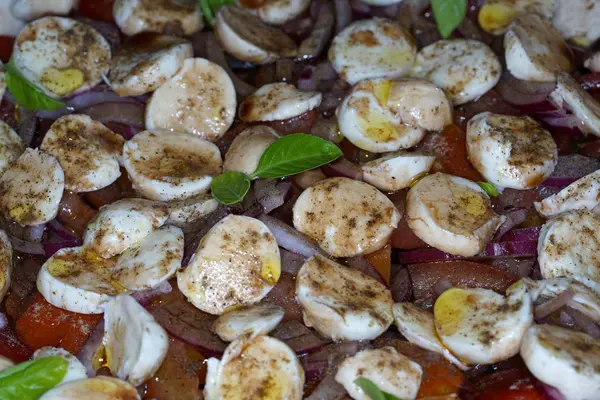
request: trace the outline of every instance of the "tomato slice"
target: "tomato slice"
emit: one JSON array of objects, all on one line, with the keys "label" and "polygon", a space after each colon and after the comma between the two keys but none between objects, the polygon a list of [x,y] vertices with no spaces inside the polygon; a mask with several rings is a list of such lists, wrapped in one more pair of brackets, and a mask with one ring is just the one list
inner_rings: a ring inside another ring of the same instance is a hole
[{"label": "tomato slice", "polygon": [[0,330],[0,355],[1,355],[10,359],[15,363],[19,363],[27,360],[31,358],[33,352],[20,341],[17,337],[14,331],[9,327]]},{"label": "tomato slice", "polygon": [[383,279],[385,283],[389,286],[390,282],[391,274],[391,246],[392,245],[388,244],[380,249],[372,253],[368,254],[364,256],[371,264]]},{"label": "tomato slice", "polygon": [[103,315],[84,315],[60,309],[48,303],[40,293],[35,293],[28,307],[17,320],[15,330],[20,341],[33,351],[45,346],[61,347],[73,354],[78,354],[96,325]]},{"label": "tomato slice", "polygon": [[466,391],[462,396],[467,400],[543,400],[544,398],[536,388],[534,379],[524,365],[523,366],[510,368],[496,371],[478,378],[471,389]]},{"label": "tomato slice", "polygon": [[87,0],[79,2],[79,7],[78,12],[80,15],[91,19],[98,20],[110,23],[114,23],[113,8],[114,0]]},{"label": "tomato slice", "polygon": [[194,400],[203,397],[199,386],[205,383],[206,371],[205,357],[194,348],[180,341],[170,337],[168,351],[165,359],[160,368],[153,377],[146,382],[146,391],[144,399],[179,400]]},{"label": "tomato slice", "polygon": [[65,191],[61,200],[59,207],[59,211],[57,218],[60,222],[72,229],[78,236],[82,236],[86,228],[89,221],[96,215],[97,211],[88,205],[78,194],[67,191]]},{"label": "tomato slice", "polygon": [[8,62],[12,54],[15,39],[14,37],[6,36],[0,36],[0,58],[4,63]]},{"label": "tomato slice", "polygon": [[480,181],[484,180],[477,170],[472,166],[467,157],[466,142],[466,132],[458,126],[454,124],[450,124],[445,127],[442,133],[432,133],[425,138],[420,147],[435,155],[436,159],[431,172],[443,172],[475,181]]}]

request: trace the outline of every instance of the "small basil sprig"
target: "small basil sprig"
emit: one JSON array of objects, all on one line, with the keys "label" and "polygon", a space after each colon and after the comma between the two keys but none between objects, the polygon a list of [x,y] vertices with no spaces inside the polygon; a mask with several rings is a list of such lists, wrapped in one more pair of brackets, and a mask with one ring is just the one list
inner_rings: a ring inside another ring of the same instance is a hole
[{"label": "small basil sprig", "polygon": [[65,106],[63,102],[59,101],[48,96],[38,87],[26,79],[11,60],[4,67],[6,71],[6,81],[7,87],[10,92],[21,105],[31,110],[47,110],[52,111]]},{"label": "small basil sprig", "polygon": [[478,185],[489,195],[493,197],[495,197],[499,196],[499,193],[497,189],[493,184],[486,182],[477,182]]},{"label": "small basil sprig", "polygon": [[36,400],[46,392],[54,387],[62,381],[67,372],[68,366],[68,362],[62,358],[57,356],[50,356],[18,364],[10,368],[0,372],[0,399],[7,400]]},{"label": "small basil sprig", "polygon": [[467,8],[467,0],[431,0],[431,5],[438,30],[441,35],[444,39],[448,38],[452,33],[460,24],[466,16]]},{"label": "small basil sprig", "polygon": [[365,378],[358,378],[353,382],[357,385],[373,400],[401,400],[396,396],[389,393],[384,392],[374,383],[370,380]]},{"label": "small basil sprig", "polygon": [[212,25],[212,22],[220,8],[225,5],[230,5],[235,4],[235,0],[198,0],[200,7],[204,17],[209,25]]},{"label": "small basil sprig", "polygon": [[211,184],[212,195],[219,203],[227,205],[238,203],[243,200],[249,189],[253,178],[278,178],[296,174],[322,166],[331,162],[342,156],[341,150],[334,144],[321,138],[311,135],[298,133],[279,138],[266,149],[260,159],[256,171],[249,175],[236,171],[229,171],[215,177]]}]

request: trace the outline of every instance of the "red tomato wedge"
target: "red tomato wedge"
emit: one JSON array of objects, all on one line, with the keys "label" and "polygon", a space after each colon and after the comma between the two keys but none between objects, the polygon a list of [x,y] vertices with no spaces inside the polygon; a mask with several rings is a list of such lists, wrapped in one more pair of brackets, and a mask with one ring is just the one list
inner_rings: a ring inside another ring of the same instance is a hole
[{"label": "red tomato wedge", "polygon": [[113,8],[114,0],[85,0],[79,2],[79,7],[78,12],[81,16],[110,23],[114,23],[113,12]]},{"label": "red tomato wedge", "polygon": [[9,327],[0,330],[0,355],[1,355],[10,359],[14,362],[17,363],[25,361],[31,358],[33,352],[20,341],[17,337],[14,331]]},{"label": "red tomato wedge", "polygon": [[503,294],[508,287],[519,279],[517,276],[509,274],[485,264],[467,261],[448,261],[446,262],[441,262],[414,264],[407,266],[413,283],[413,291],[415,299],[421,299],[433,296],[433,286],[440,278],[448,278],[454,286],[490,289]]},{"label": "red tomato wedge", "polygon": [[53,306],[45,300],[40,293],[35,293],[28,307],[17,320],[15,329],[19,340],[33,351],[45,346],[61,347],[73,354],[78,354],[96,325],[103,315],[87,315],[70,312]]},{"label": "red tomato wedge", "polygon": [[420,147],[436,156],[436,160],[431,171],[432,172],[443,172],[475,181],[482,181],[484,179],[468,160],[466,146],[466,132],[458,126],[454,124],[450,124],[445,127],[442,133],[434,133],[430,134],[425,138]]},{"label": "red tomato wedge", "polygon": [[14,37],[6,36],[0,36],[0,58],[2,62],[7,63],[12,55],[13,47],[15,39]]},{"label": "red tomato wedge", "polygon": [[368,254],[364,256],[371,264],[383,279],[385,283],[389,286],[390,282],[391,274],[391,246],[392,245],[388,244],[380,249],[372,253]]},{"label": "red tomato wedge", "polygon": [[152,378],[146,382],[146,391],[144,399],[177,400],[195,400],[202,397],[200,386],[205,383],[206,371],[205,357],[194,348],[182,342],[171,337],[169,341],[169,348],[165,359],[160,368]]}]

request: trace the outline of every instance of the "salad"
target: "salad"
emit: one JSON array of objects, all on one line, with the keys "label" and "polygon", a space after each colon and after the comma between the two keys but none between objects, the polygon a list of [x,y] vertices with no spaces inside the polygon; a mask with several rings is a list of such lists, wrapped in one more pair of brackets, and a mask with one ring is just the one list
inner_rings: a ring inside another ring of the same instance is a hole
[{"label": "salad", "polygon": [[585,0],[0,0],[0,399],[313,400],[544,400],[600,400],[600,1]]}]

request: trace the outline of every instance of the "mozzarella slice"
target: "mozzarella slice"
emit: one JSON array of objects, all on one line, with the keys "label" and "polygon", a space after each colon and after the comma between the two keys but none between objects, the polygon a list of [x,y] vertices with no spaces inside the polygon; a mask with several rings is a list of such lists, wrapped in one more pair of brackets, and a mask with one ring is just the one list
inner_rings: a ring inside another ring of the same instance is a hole
[{"label": "mozzarella slice", "polygon": [[289,119],[300,115],[317,107],[321,104],[322,94],[318,92],[297,90],[293,85],[281,82],[264,85],[240,104],[239,112],[239,116],[242,121],[252,122],[257,121],[271,121]]},{"label": "mozzarella slice", "polygon": [[68,15],[75,6],[76,4],[76,0],[16,0],[12,6],[11,11],[15,17],[21,20],[28,21],[36,19],[48,14],[57,15]]},{"label": "mozzarella slice", "polygon": [[123,287],[134,291],[146,290],[154,288],[175,275],[176,271],[180,268],[183,257],[184,235],[180,228],[173,226],[165,226],[154,231],[144,238],[140,243],[129,248],[122,253],[117,260],[113,274],[114,279]]},{"label": "mozzarella slice", "polygon": [[555,13],[556,9],[556,0],[486,0],[480,9],[478,16],[478,21],[481,27],[486,31],[495,35],[501,35],[505,33],[512,21],[520,15],[531,13],[539,14],[548,20],[551,20]]},{"label": "mozzarella slice", "polygon": [[176,74],[183,65],[185,59],[193,57],[193,50],[190,42],[177,37],[160,35],[143,35],[126,42],[112,58],[111,71],[108,80],[112,89],[121,96],[136,96],[152,92]]},{"label": "mozzarella slice", "polygon": [[487,194],[475,183],[466,179],[441,173],[436,173],[420,180],[412,187],[407,196],[407,210],[408,224],[417,236],[431,246],[452,254],[470,257],[480,253],[492,238],[497,228],[504,222],[506,218],[498,215],[492,210],[490,200]]},{"label": "mozzarella slice", "polygon": [[363,378],[370,380],[382,391],[398,398],[410,400],[415,399],[419,390],[423,371],[421,366],[400,353],[394,348],[389,346],[376,349],[363,350],[352,356],[347,358],[341,363],[335,376],[335,380],[343,386],[351,397],[356,400],[369,400],[373,398],[355,383],[356,379]]},{"label": "mozzarella slice", "polygon": [[275,25],[280,25],[299,16],[307,9],[310,4],[310,0],[297,0],[293,1],[283,0],[265,0],[261,1],[243,0],[237,0],[236,4],[251,13],[257,16],[263,21],[268,24]]},{"label": "mozzarella slice", "polygon": [[251,174],[255,172],[263,152],[279,137],[276,132],[270,127],[258,125],[250,127],[241,132],[233,141],[226,154],[223,166],[223,171],[239,171],[247,174]]},{"label": "mozzarella slice", "polygon": [[435,157],[415,153],[401,152],[387,155],[361,165],[364,181],[376,187],[381,190],[390,191],[397,191],[410,186],[416,179],[429,171],[435,161]]},{"label": "mozzarella slice", "polygon": [[84,247],[62,249],[58,251],[43,264],[37,276],[37,289],[50,304],[62,309],[83,314],[100,314],[104,312],[104,304],[120,292],[113,283],[112,274],[113,261],[104,259]]},{"label": "mozzarella slice", "polygon": [[203,19],[199,4],[192,0],[115,0],[113,8],[113,15],[116,23],[124,34],[129,35],[133,35],[143,32],[171,33],[180,36],[187,36],[199,31],[203,28]]},{"label": "mozzarella slice", "polygon": [[251,336],[266,335],[278,326],[283,318],[285,313],[284,309],[279,305],[268,303],[262,303],[250,307],[233,310],[222,315],[213,323],[212,330],[224,341],[230,342],[245,335]]},{"label": "mozzarella slice", "polygon": [[65,189],[75,192],[88,192],[101,189],[115,182],[121,174],[119,162],[125,141],[120,135],[116,134],[102,124],[85,115],[75,114],[61,117],[52,124],[41,144],[40,149],[57,158],[65,174]]},{"label": "mozzarella slice", "polygon": [[0,0],[0,36],[7,36],[14,37],[18,35],[21,30],[25,25],[25,22],[15,17],[11,11],[14,0]]},{"label": "mozzarella slice", "polygon": [[582,125],[580,129],[584,132],[600,136],[600,103],[580,86],[581,85],[571,76],[567,73],[559,73],[557,79],[557,85],[555,90],[550,94],[550,98],[560,107],[569,109],[574,114],[582,121]]},{"label": "mozzarella slice", "polygon": [[123,199],[103,207],[89,224],[84,234],[84,245],[106,258],[110,258],[121,253],[130,247],[138,243],[155,229],[163,225],[168,218],[168,210],[165,205],[152,201],[140,199]]},{"label": "mozzarella slice", "polygon": [[214,28],[216,36],[222,48],[228,53],[240,60],[261,64],[268,64],[280,58],[296,56],[298,50],[295,42],[282,31],[276,28],[265,24],[260,19],[244,9],[228,6],[224,6],[219,11],[215,19]]},{"label": "mozzarella slice", "polygon": [[13,266],[13,252],[12,245],[9,238],[3,230],[0,230],[0,303],[8,292],[11,282],[11,278]]},{"label": "mozzarella slice", "polygon": [[5,74],[2,61],[0,61],[0,101],[1,101],[6,89],[6,81]]},{"label": "mozzarella slice", "polygon": [[9,167],[0,179],[0,210],[5,217],[14,221],[23,226],[40,225],[52,220],[57,216],[60,201],[65,187],[63,170],[55,157],[38,150],[28,149]]},{"label": "mozzarella slice", "polygon": [[38,400],[79,400],[83,399],[90,400],[140,400],[140,396],[132,385],[119,379],[103,376],[79,380],[60,385],[42,395]]},{"label": "mozzarella slice", "polygon": [[184,133],[163,131],[159,132],[145,131],[137,134],[125,144],[123,151],[124,165],[133,184],[134,189],[145,198],[159,201],[182,200],[207,193],[210,189],[212,177],[219,174],[222,169],[222,162],[220,152],[217,146],[202,138]]},{"label": "mozzarella slice", "polygon": [[521,347],[521,355],[530,372],[539,380],[554,387],[563,395],[566,400],[583,400],[600,398],[600,390],[600,345],[596,339],[586,334],[551,325],[535,325],[529,329],[523,340]]},{"label": "mozzarella slice", "polygon": [[600,216],[586,211],[573,211],[558,216],[548,221],[542,228],[538,242],[538,260],[542,276],[546,279],[565,277],[579,282],[589,287],[598,294],[600,294]]},{"label": "mozzarella slice", "polygon": [[229,215],[217,223],[203,238],[185,270],[178,274],[178,287],[194,306],[208,313],[219,315],[234,307],[254,304],[262,300],[278,281],[281,269],[279,249],[274,237],[265,224],[256,219],[243,216]]},{"label": "mozzarella slice", "polygon": [[62,358],[69,363],[68,365],[66,374],[59,384],[61,385],[65,383],[87,378],[86,368],[74,355],[63,349],[49,346],[45,346],[35,351],[33,355],[33,360],[51,356],[57,356]]},{"label": "mozzarella slice", "polygon": [[467,370],[470,368],[462,362],[443,345],[439,338],[435,328],[435,323],[433,314],[420,308],[412,303],[395,303],[392,308],[395,323],[398,330],[408,341],[415,344],[420,347],[440,354],[462,370]]},{"label": "mozzarella slice", "polygon": [[428,80],[445,91],[455,105],[460,105],[476,99],[486,93],[496,85],[501,77],[502,67],[495,53],[485,44],[476,40],[464,39],[450,39],[437,41],[421,49],[417,55],[415,64],[411,72],[412,76]]},{"label": "mozzarella slice", "polygon": [[454,354],[462,360],[470,364],[490,364],[508,359],[519,353],[519,348],[523,337],[533,322],[532,302],[527,292],[527,287],[521,281],[508,288],[505,297],[490,290],[484,289],[467,289],[453,288],[445,291],[437,299],[434,306],[434,314],[436,330],[442,343]]},{"label": "mozzarella slice", "polygon": [[452,106],[441,89],[428,82],[419,80],[407,80],[393,81],[381,79],[369,79],[361,82],[355,86],[337,109],[338,123],[341,131],[347,139],[361,149],[373,152],[384,152],[412,147],[422,139],[426,130],[441,130],[452,118]]},{"label": "mozzarella slice", "polygon": [[400,214],[391,201],[375,188],[365,183],[346,178],[329,178],[316,183],[302,192],[293,208],[293,224],[296,229],[317,241],[321,247],[330,254],[336,257],[349,257],[362,254],[368,254],[381,248],[386,244],[393,230],[398,225]]},{"label": "mozzarella slice", "polygon": [[452,117],[453,107],[443,90],[428,81],[417,79],[402,79],[404,80],[393,81],[390,86],[387,104],[390,109],[401,118],[404,123],[431,131],[437,131],[442,130],[444,126],[452,122]]},{"label": "mozzarella slice", "polygon": [[[18,134],[7,124],[3,121],[0,121],[0,175],[2,175],[19,156],[23,153],[26,148]],[[3,88],[1,87],[2,83],[0,81],[0,100],[1,102]]]},{"label": "mozzarella slice", "polygon": [[600,72],[600,50],[599,52],[595,52],[593,55],[586,59],[584,64],[586,68],[587,68],[594,72]]},{"label": "mozzarella slice", "polygon": [[151,130],[162,129],[193,134],[210,141],[215,141],[223,135],[231,125],[235,116],[236,102],[235,90],[232,82],[225,70],[216,64],[201,58],[185,59],[182,69],[174,76],[154,92],[147,105],[146,112],[146,129]]},{"label": "mozzarella slice", "polygon": [[15,364],[8,358],[4,356],[0,355],[0,372],[6,369],[13,367]]},{"label": "mozzarella slice", "polygon": [[245,338],[232,342],[225,351],[220,361],[214,357],[208,360],[208,369],[204,394],[206,400],[247,400],[259,398],[272,399],[301,400],[303,395],[304,371],[293,350],[284,343],[274,338],[266,336],[259,336],[252,338]]},{"label": "mozzarella slice", "polygon": [[567,291],[571,292],[572,298],[568,303],[569,307],[573,308],[588,316],[598,323],[600,323],[600,299],[595,293],[585,286],[565,278],[541,280],[532,280],[527,278],[523,278],[523,282],[527,285],[529,293],[534,303],[539,297],[550,298],[555,298]]},{"label": "mozzarella slice", "polygon": [[566,187],[559,192],[542,200],[542,202],[534,202],[537,212],[546,217],[552,217],[565,212],[575,210],[592,210],[600,204],[600,169],[579,179]]},{"label": "mozzarella slice", "polygon": [[307,260],[299,270],[296,279],[296,297],[303,309],[304,322],[308,327],[313,327],[321,334],[334,340],[373,340],[387,330],[393,321],[391,292],[374,278],[363,273],[358,270],[341,265],[320,255],[315,255]]},{"label": "mozzarella slice", "polygon": [[335,36],[327,56],[340,77],[352,85],[364,79],[379,78],[395,79],[407,75],[412,65],[417,50],[414,38],[396,21],[376,17],[369,19],[355,21]]},{"label": "mozzarella slice", "polygon": [[90,26],[72,19],[57,17],[44,17],[30,23],[22,30],[16,40],[12,57],[14,64],[27,79],[44,90],[50,97],[63,97],[76,92],[80,92],[96,86],[108,72],[110,68],[111,54],[110,45],[100,33]]},{"label": "mozzarella slice", "polygon": [[160,367],[166,356],[169,343],[168,335],[148,311],[129,295],[121,294],[107,304],[104,316],[105,322],[105,328],[103,343],[106,353],[106,362],[111,372],[121,379],[130,383],[134,386],[138,386],[153,376]]},{"label": "mozzarella slice", "polygon": [[542,17],[534,14],[528,14],[519,17],[514,21],[505,35],[504,41],[506,64],[509,71],[516,78],[529,81],[548,82],[554,81],[559,72],[570,72],[572,68],[570,52],[565,41],[549,22]]},{"label": "mozzarella slice", "polygon": [[600,7],[597,2],[584,0],[555,0],[556,4],[556,12],[554,18],[551,20],[553,25],[560,33],[565,38],[574,41],[577,39],[583,41],[584,47],[588,47],[592,43],[600,37],[600,27],[597,22],[600,18]]},{"label": "mozzarella slice", "polygon": [[169,204],[170,212],[167,223],[182,228],[184,232],[188,232],[195,231],[198,226],[206,216],[217,210],[218,202],[209,195],[204,195],[204,196],[171,203]]},{"label": "mozzarella slice", "polygon": [[475,116],[468,122],[467,131],[467,148],[468,158],[476,169],[485,177],[487,181],[497,186],[518,189],[530,189],[536,187],[551,175],[558,162],[558,155],[557,146],[552,136],[534,120],[527,116],[522,117],[501,115],[485,112]]},{"label": "mozzarella slice", "polygon": [[[374,81],[363,81],[353,88],[349,95],[345,97],[336,112],[339,128],[344,137],[361,149],[375,153],[389,152],[412,147],[420,142],[425,135],[425,131],[420,128],[403,124],[400,117],[394,115],[389,108],[378,99],[375,91],[369,90],[369,83]],[[381,85],[387,85],[387,81],[375,81],[375,88]]]}]

